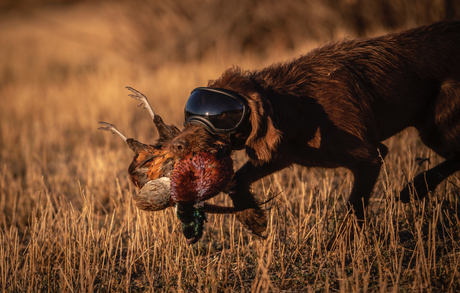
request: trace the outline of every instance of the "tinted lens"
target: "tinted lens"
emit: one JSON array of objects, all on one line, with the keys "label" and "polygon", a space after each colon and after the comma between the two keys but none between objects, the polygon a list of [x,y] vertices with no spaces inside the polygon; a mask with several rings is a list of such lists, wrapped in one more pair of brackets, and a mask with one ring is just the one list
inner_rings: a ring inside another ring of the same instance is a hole
[{"label": "tinted lens", "polygon": [[243,117],[244,113],[244,107],[242,103],[235,98],[225,94],[206,90],[197,90],[192,93],[187,102],[185,108],[185,120],[193,116],[198,116],[203,118],[210,122],[215,129],[220,130],[227,130],[235,128],[239,124]]}]

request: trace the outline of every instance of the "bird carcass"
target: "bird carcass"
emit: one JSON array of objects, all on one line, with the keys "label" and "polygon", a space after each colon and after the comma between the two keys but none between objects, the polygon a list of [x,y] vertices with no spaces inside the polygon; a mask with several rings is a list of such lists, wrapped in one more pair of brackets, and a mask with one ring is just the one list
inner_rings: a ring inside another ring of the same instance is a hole
[{"label": "bird carcass", "polygon": [[206,213],[228,214],[234,212],[234,208],[209,204],[204,201],[209,199],[226,189],[231,184],[233,176],[233,162],[230,156],[221,152],[202,152],[198,154],[191,153],[180,158],[176,157],[170,152],[168,143],[179,134],[178,128],[173,125],[166,125],[160,116],[155,114],[150,105],[146,96],[131,87],[126,88],[132,92],[129,96],[139,101],[139,106],[143,106],[148,110],[159,133],[159,137],[154,145],[144,144],[134,139],[125,137],[113,124],[105,122],[99,122],[99,129],[109,131],[120,136],[134,152],[134,157],[128,169],[130,180],[138,188],[138,192],[133,198],[137,207],[145,211],[158,211],[175,206],[176,215],[182,223],[183,232],[189,244],[197,242],[202,236],[204,223],[206,219]]}]

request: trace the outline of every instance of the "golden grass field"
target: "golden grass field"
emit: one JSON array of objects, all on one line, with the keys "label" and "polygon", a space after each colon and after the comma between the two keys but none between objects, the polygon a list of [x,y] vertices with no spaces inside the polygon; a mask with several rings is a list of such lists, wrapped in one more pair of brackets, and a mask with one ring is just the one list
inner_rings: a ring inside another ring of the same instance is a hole
[{"label": "golden grass field", "polygon": [[[63,8],[51,8],[5,14],[0,19],[0,288],[3,292],[458,292],[460,288],[460,213],[459,194],[460,180],[458,174],[447,179],[425,201],[402,204],[396,201],[399,192],[413,176],[439,163],[441,159],[423,145],[414,130],[409,129],[386,141],[389,150],[372,198],[365,229],[347,247],[345,238],[340,238],[336,247],[330,251],[325,250],[328,241],[345,215],[344,201],[348,196],[354,179],[347,170],[306,169],[295,166],[264,179],[252,187],[260,200],[278,195],[271,203],[267,240],[261,240],[246,232],[232,215],[208,215],[204,236],[196,245],[187,245],[172,209],[155,213],[140,212],[133,204],[132,196],[136,191],[128,178],[127,169],[133,153],[118,137],[97,130],[99,120],[110,122],[126,135],[151,144],[158,135],[146,110],[142,110],[123,87],[131,86],[146,94],[155,111],[169,124],[182,127],[183,106],[192,88],[203,86],[233,64],[252,70],[306,52],[321,43],[304,43],[289,51],[273,49],[263,59],[251,54],[220,50],[195,61],[179,62],[167,60],[156,66],[142,63],[142,57],[114,51],[117,43],[110,43],[115,29],[128,30],[122,22],[113,21],[114,10],[84,4]],[[222,193],[211,201],[231,205],[229,198]],[[244,162],[244,154],[236,153],[235,169]],[[416,158],[431,159],[418,164]],[[133,41],[128,36],[119,42]]]}]

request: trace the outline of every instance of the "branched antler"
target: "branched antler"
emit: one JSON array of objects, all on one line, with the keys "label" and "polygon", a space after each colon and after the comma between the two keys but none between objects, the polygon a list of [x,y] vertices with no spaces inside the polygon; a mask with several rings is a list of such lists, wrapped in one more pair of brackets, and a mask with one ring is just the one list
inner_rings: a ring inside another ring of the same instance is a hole
[{"label": "branched antler", "polygon": [[127,86],[126,89],[127,89],[135,94],[130,94],[128,95],[136,100],[140,101],[140,104],[139,102],[138,107],[144,106],[143,108],[148,110],[149,113],[153,120],[155,119],[155,114],[146,96],[140,92],[131,87]]},{"label": "branched antler", "polygon": [[101,122],[97,122],[102,126],[97,129],[100,130],[109,131],[113,133],[111,134],[118,134],[126,143],[128,138],[124,135],[112,124],[106,122],[100,121]]},{"label": "branched antler", "polygon": [[159,138],[157,141],[157,146],[160,146],[167,142],[171,141],[175,137],[177,136],[179,132],[180,132],[178,128],[173,125],[166,125],[160,116],[155,114],[146,96],[132,87],[127,86],[126,88],[134,94],[129,94],[129,96],[141,102],[137,105],[140,106],[144,105],[144,108],[148,110],[159,133]]}]

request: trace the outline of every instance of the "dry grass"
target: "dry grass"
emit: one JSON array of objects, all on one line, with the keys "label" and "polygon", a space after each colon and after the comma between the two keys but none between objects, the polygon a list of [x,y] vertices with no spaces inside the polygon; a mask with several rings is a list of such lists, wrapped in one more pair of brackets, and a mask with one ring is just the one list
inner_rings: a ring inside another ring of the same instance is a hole
[{"label": "dry grass", "polygon": [[[343,199],[348,196],[353,179],[347,170],[304,169],[296,166],[271,176],[253,186],[260,199],[279,194],[271,211],[267,240],[261,241],[246,233],[233,216],[209,215],[203,240],[189,247],[182,236],[179,223],[171,210],[154,213],[141,212],[133,206],[132,197],[135,189],[128,181],[126,169],[133,155],[120,139],[96,130],[98,120],[112,122],[124,133],[145,142],[153,142],[157,135],[146,111],[136,108],[136,102],[128,97],[124,86],[129,85],[147,94],[154,108],[167,122],[181,125],[183,105],[190,90],[216,77],[227,67],[237,64],[247,68],[255,68],[290,57],[286,54],[272,55],[262,63],[246,55],[227,54],[185,64],[167,63],[153,70],[148,70],[98,46],[77,42],[66,34],[66,25],[84,31],[104,32],[100,14],[90,14],[88,9],[77,7],[65,12],[43,11],[26,21],[17,16],[0,21],[0,162],[0,289],[4,292],[113,292],[118,291],[141,292],[304,292],[308,291],[331,292],[452,292],[460,290],[460,266],[459,177],[454,175],[442,184],[435,193],[422,202],[404,205],[394,201],[407,179],[441,160],[421,144],[413,130],[406,131],[387,141],[390,153],[387,157],[373,196],[364,233],[356,235],[350,246],[346,246],[346,239],[339,239],[337,247],[331,251],[324,250],[328,240],[344,216]],[[229,199],[223,194],[213,200],[230,205]],[[420,166],[414,162],[415,157],[430,157]],[[236,166],[243,164],[244,156],[236,153]],[[64,25],[50,28],[50,19]],[[104,42],[104,33],[97,40]]]}]

